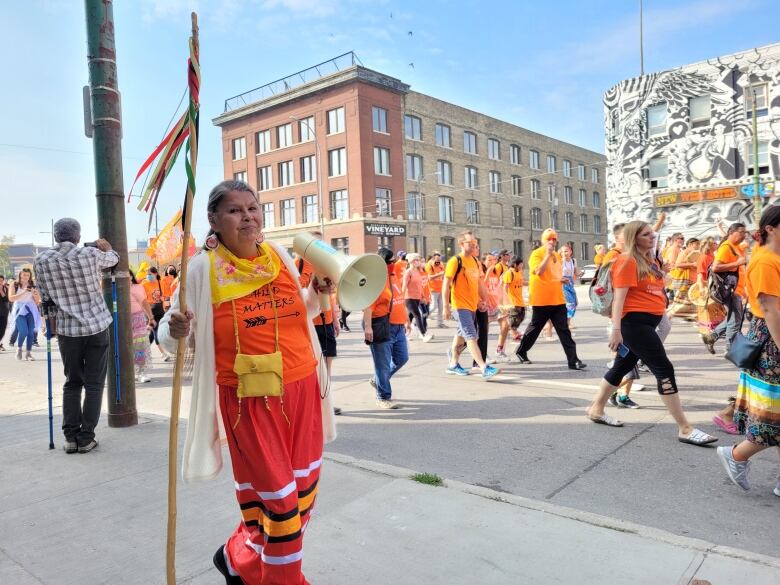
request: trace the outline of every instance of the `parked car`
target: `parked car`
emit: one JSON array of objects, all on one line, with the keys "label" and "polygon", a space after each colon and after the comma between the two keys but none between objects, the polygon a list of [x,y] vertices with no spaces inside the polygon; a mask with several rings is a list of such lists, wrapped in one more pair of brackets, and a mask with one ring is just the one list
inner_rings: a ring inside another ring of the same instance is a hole
[{"label": "parked car", "polygon": [[598,267],[594,264],[584,266],[583,272],[580,277],[580,284],[589,284],[595,276]]}]

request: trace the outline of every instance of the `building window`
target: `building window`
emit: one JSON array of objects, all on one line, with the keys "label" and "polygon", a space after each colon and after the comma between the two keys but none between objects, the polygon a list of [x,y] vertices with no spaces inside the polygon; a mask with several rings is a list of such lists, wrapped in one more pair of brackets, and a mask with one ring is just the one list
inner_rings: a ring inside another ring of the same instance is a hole
[{"label": "building window", "polygon": [[270,166],[266,166],[258,168],[258,191],[264,191],[269,190],[273,188],[273,177],[272,170]]},{"label": "building window", "polygon": [[348,218],[349,205],[348,204],[348,196],[347,191],[342,189],[342,190],[333,191],[330,193],[331,213],[331,218],[335,220],[342,220]]},{"label": "building window", "polygon": [[234,161],[241,160],[246,158],[246,141],[245,137],[237,138],[232,140],[232,155]]},{"label": "building window", "polygon": [[537,200],[541,199],[541,185],[540,181],[536,179],[531,179],[531,195],[532,199],[536,199]]},{"label": "building window", "polygon": [[519,257],[517,258],[524,259],[524,244],[523,240],[513,240],[513,250],[514,256]]},{"label": "building window", "polygon": [[387,134],[387,110],[373,105],[372,110],[372,122],[374,131]]},{"label": "building window", "polygon": [[292,133],[292,123],[281,125],[276,128],[277,140],[277,148],[282,148],[290,146],[293,144]]},{"label": "building window", "polygon": [[418,192],[407,192],[407,219],[420,221],[425,219],[424,208],[422,194]]},{"label": "building window", "polygon": [[437,160],[437,181],[439,185],[452,185],[452,166],[450,162],[443,160]]},{"label": "building window", "polygon": [[589,244],[586,242],[582,242],[581,245],[581,259],[584,265],[584,263],[590,260],[589,248]]},{"label": "building window", "polygon": [[571,212],[566,212],[565,215],[565,228],[564,226],[565,231],[572,232],[574,231],[574,214]]},{"label": "building window", "polygon": [[667,130],[666,126],[667,120],[667,105],[665,102],[647,108],[647,136],[650,137],[667,135]]},{"label": "building window", "polygon": [[345,111],[344,106],[327,111],[327,134],[334,134],[344,132],[345,126]]},{"label": "building window", "polygon": [[451,257],[456,253],[455,246],[455,239],[452,237],[441,237],[441,253],[443,258],[447,259]]},{"label": "building window", "polygon": [[593,217],[593,221],[594,233],[596,234],[600,234],[601,232],[601,217],[597,215]]},{"label": "building window", "polygon": [[235,172],[233,175],[233,179],[236,181],[240,181],[246,183],[247,178],[247,174],[246,171],[238,171],[240,172]]},{"label": "building window", "polygon": [[279,187],[284,187],[292,185],[294,182],[293,161],[285,161],[278,164],[279,182]]},{"label": "building window", "polygon": [[390,163],[389,159],[390,155],[390,151],[388,148],[378,147],[374,147],[374,158],[375,174],[382,175],[390,175]]},{"label": "building window", "polygon": [[511,179],[512,191],[512,195],[517,196],[522,195],[522,188],[521,177],[517,175],[513,175]]},{"label": "building window", "polygon": [[385,247],[392,250],[393,248],[393,236],[378,236],[377,238],[378,248]]},{"label": "building window", "polygon": [[571,186],[565,186],[564,189],[564,200],[565,204],[570,205],[574,204],[573,203],[573,190]]},{"label": "building window", "polygon": [[[758,158],[759,174],[765,174],[769,173],[769,155],[768,148],[769,142],[765,140],[759,140],[757,145],[758,147]],[[754,164],[755,164],[754,151],[752,141],[749,141],[747,145],[748,152],[746,157],[747,163],[747,173],[749,176],[753,176],[755,171]]]},{"label": "building window", "polygon": [[496,171],[489,171],[489,185],[490,193],[499,194],[501,193],[501,174]]},{"label": "building window", "polygon": [[598,168],[591,168],[591,182],[598,184],[599,182],[599,172]]},{"label": "building window", "polygon": [[412,236],[408,238],[409,244],[409,251],[420,254],[424,259],[426,255],[426,240],[425,236]]},{"label": "building window", "polygon": [[264,154],[272,149],[271,140],[271,130],[265,130],[256,133],[256,154]]},{"label": "building window", "polygon": [[375,188],[376,202],[376,215],[382,217],[392,217],[391,206],[391,190],[384,188]]},{"label": "building window", "polygon": [[314,154],[309,156],[301,157],[300,162],[300,178],[301,182],[311,182],[316,180],[316,159]]},{"label": "building window", "polygon": [[588,233],[588,216],[585,214],[581,214],[580,217],[580,232],[583,233]]},{"label": "building window", "polygon": [[500,141],[496,139],[488,138],[488,158],[495,160],[500,160]]},{"label": "building window", "polygon": [[585,189],[579,189],[579,206],[582,207],[586,207],[587,205],[587,194]]},{"label": "building window", "polygon": [[468,131],[464,131],[464,152],[471,154],[477,154],[477,138],[476,134]]},{"label": "building window", "polygon": [[593,192],[592,197],[592,206],[595,208],[600,208],[600,194],[597,192]]},{"label": "building window", "polygon": [[311,141],[315,139],[315,121],[313,116],[309,116],[311,117],[304,118],[298,121],[299,130],[300,142],[306,142]]},{"label": "building window", "polygon": [[263,227],[268,228],[273,228],[275,225],[275,218],[274,203],[265,203],[261,204],[261,208],[263,217]]},{"label": "building window", "polygon": [[475,189],[478,187],[477,176],[477,168],[470,166],[466,166],[464,169],[465,180],[465,184],[466,188]]},{"label": "building window", "polygon": [[688,102],[690,123],[693,128],[709,126],[711,115],[711,99],[709,95],[690,98]]},{"label": "building window", "polygon": [[752,120],[753,97],[755,93],[756,112],[757,117],[766,116],[768,113],[768,86],[765,82],[764,84],[754,84],[745,88],[745,99],[746,117]]},{"label": "building window", "polygon": [[406,138],[419,141],[422,140],[421,133],[421,128],[422,124],[420,118],[413,116],[409,115],[405,115],[404,120],[405,136]]},{"label": "building window", "polygon": [[555,173],[556,171],[556,160],[555,156],[551,155],[547,155],[547,172],[550,173]]},{"label": "building window", "polygon": [[454,223],[454,203],[452,197],[444,196],[439,196],[438,200],[439,212],[439,221],[442,223]]},{"label": "building window", "polygon": [[529,166],[533,169],[540,169],[540,156],[538,151],[533,150],[529,150]]},{"label": "building window", "polygon": [[531,225],[532,229],[542,229],[542,210],[539,208],[531,208]]},{"label": "building window", "polygon": [[549,184],[548,185],[548,201],[552,203],[556,203],[556,194],[557,192],[556,185],[551,183]]},{"label": "building window", "polygon": [[554,210],[550,212],[550,225],[553,229],[558,230],[559,228],[558,211]]},{"label": "building window", "polygon": [[302,223],[312,223],[318,221],[318,206],[317,195],[308,195],[302,197]]},{"label": "building window", "polygon": [[521,165],[521,147],[513,143],[510,147],[510,163],[516,165]]},{"label": "building window", "polygon": [[465,203],[466,223],[471,225],[480,224],[479,202],[472,199],[468,199]]},{"label": "building window", "polygon": [[563,160],[563,176],[566,177],[571,177],[571,161],[567,160]]},{"label": "building window", "polygon": [[656,188],[664,188],[668,186],[668,163],[666,157],[656,157],[648,160],[647,175],[651,189]]},{"label": "building window", "polygon": [[450,127],[444,124],[438,123],[435,126],[435,136],[436,144],[442,147],[451,148],[451,138]]},{"label": "building window", "polygon": [[578,179],[581,181],[585,181],[586,179],[586,172],[585,165],[581,163],[577,166],[578,175]]},{"label": "building window", "polygon": [[293,225],[296,223],[295,204],[295,199],[285,199],[280,202],[281,206],[281,218],[280,225],[285,226]]},{"label": "building window", "polygon": [[349,237],[342,237],[340,238],[331,238],[331,246],[338,251],[345,255],[349,255]]},{"label": "building window", "polygon": [[328,151],[329,159],[329,177],[338,176],[346,175],[346,166],[347,162],[346,157],[346,148],[339,148]]},{"label": "building window", "polygon": [[523,210],[522,206],[513,206],[513,227],[523,227]]},{"label": "building window", "polygon": [[422,167],[423,162],[421,156],[417,155],[412,155],[406,154],[406,179],[411,180],[418,181],[422,179],[423,172]]}]

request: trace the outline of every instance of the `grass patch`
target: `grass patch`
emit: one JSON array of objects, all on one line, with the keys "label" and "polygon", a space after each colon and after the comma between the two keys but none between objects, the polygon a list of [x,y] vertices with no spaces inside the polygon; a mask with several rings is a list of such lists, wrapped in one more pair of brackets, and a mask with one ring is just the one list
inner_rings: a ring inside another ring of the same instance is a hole
[{"label": "grass patch", "polygon": [[429,485],[438,486],[443,486],[443,479],[439,476],[435,474],[429,473],[418,473],[411,476],[411,479],[420,483]]}]

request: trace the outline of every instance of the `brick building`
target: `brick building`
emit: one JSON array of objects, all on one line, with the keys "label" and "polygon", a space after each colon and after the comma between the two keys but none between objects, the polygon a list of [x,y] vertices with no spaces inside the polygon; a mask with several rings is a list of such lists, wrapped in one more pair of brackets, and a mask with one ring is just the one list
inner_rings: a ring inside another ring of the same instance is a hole
[{"label": "brick building", "polygon": [[295,234],[324,226],[326,242],[352,254],[375,251],[379,245],[427,254],[439,249],[447,256],[457,251],[456,236],[465,229],[473,229],[484,251],[505,248],[526,256],[544,228],[555,222],[562,242],[572,242],[576,257],[590,263],[594,244],[605,240],[606,216],[604,209],[604,156],[416,92],[399,80],[361,66],[351,53],[227,100],[224,113],[213,121],[222,128],[225,177],[244,179],[259,191],[267,235],[289,247]]}]

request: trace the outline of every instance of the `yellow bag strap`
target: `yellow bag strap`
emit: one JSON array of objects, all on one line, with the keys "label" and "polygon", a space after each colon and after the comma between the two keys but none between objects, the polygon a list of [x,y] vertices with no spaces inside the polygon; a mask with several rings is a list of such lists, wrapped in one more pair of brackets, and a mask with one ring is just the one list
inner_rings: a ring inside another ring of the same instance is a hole
[{"label": "yellow bag strap", "polygon": [[[267,285],[271,300],[274,317],[275,339],[275,351],[279,352],[279,329],[277,309],[273,289],[273,281]],[[231,299],[232,314],[233,318],[235,341],[237,354],[241,354],[237,317],[235,305],[235,300]]]}]

